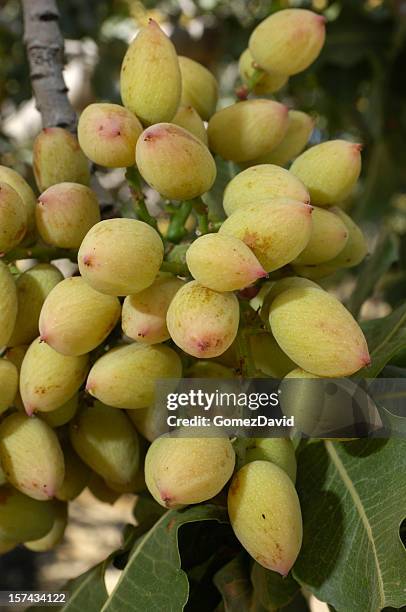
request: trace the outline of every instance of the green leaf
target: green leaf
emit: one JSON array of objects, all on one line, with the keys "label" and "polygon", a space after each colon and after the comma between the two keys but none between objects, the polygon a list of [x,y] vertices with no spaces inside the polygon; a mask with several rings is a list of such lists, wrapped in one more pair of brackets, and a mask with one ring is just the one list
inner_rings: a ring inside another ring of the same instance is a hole
[{"label": "green leaf", "polygon": [[216,574],[213,581],[223,597],[224,609],[228,612],[245,612],[251,609],[252,592],[253,592],[249,574],[249,562],[247,556],[242,553],[235,558],[220,569]]},{"label": "green leaf", "polygon": [[380,413],[383,423],[392,433],[395,432],[397,436],[401,436],[406,438],[406,417],[395,414],[386,408],[381,406],[380,409]]},{"label": "green leaf", "polygon": [[92,568],[80,576],[68,582],[60,591],[69,591],[69,597],[68,602],[60,609],[64,612],[82,612],[86,609],[86,612],[99,612],[107,600],[108,596],[104,580],[104,575],[106,567],[106,561]]},{"label": "green leaf", "polygon": [[129,548],[132,547],[135,541],[140,541],[140,539],[153,520],[157,520],[153,513],[154,512],[150,512],[150,517],[139,526],[127,525],[127,535],[120,549],[113,552],[101,563],[97,565],[78,577],[67,582],[61,589],[61,591],[69,591],[70,597],[66,605],[60,608],[64,612],[82,612],[84,609],[87,612],[99,612],[107,600],[108,596],[104,578],[106,569],[112,561],[116,562],[123,558],[127,558]]},{"label": "green leaf", "polygon": [[406,604],[406,551],[400,539],[399,531],[400,525],[406,514],[406,440],[360,440],[355,442],[337,443],[327,441],[308,444],[301,452],[299,458],[298,490],[303,514],[304,533],[302,550],[294,567],[294,575],[297,580],[311,590],[320,600],[328,602],[339,612],[377,612],[386,606],[401,607]]},{"label": "green leaf", "polygon": [[356,377],[375,378],[390,360],[401,351],[406,348],[406,304],[404,304],[389,315],[383,318],[362,322],[361,326],[365,335],[367,340],[371,358],[371,365],[357,372]]},{"label": "green leaf", "polygon": [[398,258],[398,241],[394,235],[390,234],[382,236],[373,253],[360,268],[358,276],[358,280],[348,304],[349,309],[356,318],[362,306],[365,301],[372,293],[376,284],[385,273]]},{"label": "green leaf", "polygon": [[126,609],[137,611],[178,612],[182,610],[188,599],[189,587],[186,574],[181,568],[181,560],[178,548],[178,529],[186,523],[213,520],[223,523],[228,521],[225,509],[214,505],[200,505],[180,510],[173,510],[166,512],[144,536],[137,542],[123,571],[118,583],[108,600],[102,608],[103,612],[121,612]]},{"label": "green leaf", "polygon": [[[406,371],[406,345],[404,349],[403,349],[392,358],[389,365],[403,369]],[[403,378],[403,375],[398,376]]]},{"label": "green leaf", "polygon": [[405,412],[406,400],[406,386],[402,384],[401,379],[406,379],[406,370],[395,366],[388,366],[383,369],[377,385],[371,385],[377,392],[372,394],[374,401],[379,410],[379,412],[382,422],[388,433],[387,437],[402,437],[406,438],[406,416]]},{"label": "green leaf", "polygon": [[284,578],[276,572],[271,571],[264,568],[257,563],[254,563],[251,573],[251,579],[256,597],[258,598],[266,610],[275,610],[286,605],[291,601],[298,591],[300,587],[291,574]]},{"label": "green leaf", "polygon": [[156,502],[151,496],[146,493],[140,493],[133,510],[133,515],[138,525],[127,524],[123,531],[123,535],[124,543],[120,549],[111,554],[109,558],[113,560],[114,566],[118,569],[123,569],[127,564],[131,551],[135,544],[140,542],[144,535],[148,532],[164,513],[165,509]]},{"label": "green leaf", "polygon": [[58,608],[64,612],[83,612],[100,612],[108,597],[104,579],[105,571],[112,560],[119,568],[121,564],[121,558],[125,566],[129,549],[135,542],[139,543],[147,530],[157,521],[164,511],[153,499],[141,494],[135,506],[134,515],[138,522],[138,526],[127,525],[127,532],[125,540],[121,548],[110,554],[105,561],[95,566],[83,574],[65,584],[60,590],[69,592],[69,599],[65,605]]},{"label": "green leaf", "polygon": [[406,369],[401,367],[390,364],[390,365],[387,366],[381,371],[380,376],[384,378],[406,378]]}]

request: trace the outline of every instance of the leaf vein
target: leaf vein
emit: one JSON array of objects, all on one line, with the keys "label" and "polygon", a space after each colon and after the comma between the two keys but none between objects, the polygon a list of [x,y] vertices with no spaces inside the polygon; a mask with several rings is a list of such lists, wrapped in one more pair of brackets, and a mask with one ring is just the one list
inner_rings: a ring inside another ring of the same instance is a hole
[{"label": "leaf vein", "polygon": [[325,443],[327,451],[329,454],[341,478],[353,500],[355,506],[358,512],[365,529],[366,535],[371,545],[376,568],[381,605],[380,609],[385,606],[385,595],[384,584],[377,551],[370,522],[363,506],[362,501],[346,469],[338,455],[331,441],[326,441]]}]

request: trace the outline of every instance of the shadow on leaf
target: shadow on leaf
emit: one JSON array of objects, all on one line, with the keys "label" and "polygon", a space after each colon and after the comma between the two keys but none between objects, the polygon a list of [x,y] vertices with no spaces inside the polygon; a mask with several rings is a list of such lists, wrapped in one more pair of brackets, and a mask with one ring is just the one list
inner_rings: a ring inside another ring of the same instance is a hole
[{"label": "shadow on leaf", "polygon": [[342,545],[344,526],[344,517],[340,498],[334,493],[325,489],[327,470],[329,461],[327,452],[323,441],[307,445],[300,454],[298,468],[297,488],[302,510],[304,527],[302,548],[294,569],[294,576],[302,583],[318,588],[333,572]]},{"label": "shadow on leaf", "polygon": [[388,440],[383,438],[378,439],[369,439],[367,440],[363,439],[350,441],[343,443],[343,447],[345,451],[349,454],[354,457],[367,457],[373,454],[378,452],[387,445]]}]

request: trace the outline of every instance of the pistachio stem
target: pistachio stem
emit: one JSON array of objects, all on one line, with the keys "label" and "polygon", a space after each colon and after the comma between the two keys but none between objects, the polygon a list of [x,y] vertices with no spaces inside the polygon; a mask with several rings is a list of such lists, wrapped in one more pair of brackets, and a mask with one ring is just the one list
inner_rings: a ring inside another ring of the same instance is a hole
[{"label": "pistachio stem", "polygon": [[166,237],[167,240],[177,245],[187,233],[185,229],[185,224],[192,210],[193,206],[193,200],[182,202],[176,211],[173,215],[171,219]]},{"label": "pistachio stem", "polygon": [[209,228],[210,226],[210,231],[216,232],[219,230],[223,223],[223,221],[210,221]]},{"label": "pistachio stem", "polygon": [[186,265],[181,263],[173,262],[163,261],[161,265],[161,271],[173,273],[174,275],[181,276],[187,276],[189,275],[189,271]]},{"label": "pistachio stem", "polygon": [[236,339],[236,346],[239,366],[240,374],[243,378],[254,378],[256,373],[256,369],[253,361],[249,344],[249,331],[243,327],[239,329]]},{"label": "pistachio stem", "polygon": [[6,262],[12,262],[24,259],[36,259],[42,262],[48,262],[52,260],[66,258],[76,262],[77,258],[77,250],[71,249],[63,249],[55,247],[51,247],[42,245],[35,245],[31,247],[18,247],[8,252],[1,258]]},{"label": "pistachio stem", "polygon": [[142,184],[140,175],[138,171],[134,166],[127,168],[125,177],[130,187],[133,200],[134,209],[138,218],[151,226],[158,231],[157,224],[157,220],[149,212],[147,208],[144,195],[142,189]]},{"label": "pistachio stem", "polygon": [[236,95],[239,101],[243,101],[247,99],[249,94],[253,91],[255,87],[265,75],[266,73],[264,70],[258,67],[254,67],[254,70],[248,82],[244,84],[236,90]]},{"label": "pistachio stem", "polygon": [[198,228],[200,235],[207,234],[209,230],[208,207],[202,200],[201,198],[197,198],[192,200],[193,204],[193,209],[196,215],[198,223]]}]

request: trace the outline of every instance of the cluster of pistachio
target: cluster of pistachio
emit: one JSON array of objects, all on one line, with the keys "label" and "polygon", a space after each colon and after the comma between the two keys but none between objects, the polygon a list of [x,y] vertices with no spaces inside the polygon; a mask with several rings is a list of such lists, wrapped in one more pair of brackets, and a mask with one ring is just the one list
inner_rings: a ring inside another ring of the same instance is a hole
[{"label": "cluster of pistachio", "polygon": [[[360,146],[343,140],[326,141],[303,152],[313,127],[312,117],[267,98],[246,99],[250,92],[264,96],[281,88],[289,77],[307,68],[319,54],[325,38],[324,19],[310,11],[291,9],[273,14],[255,29],[240,60],[241,77],[247,84],[239,91],[240,101],[216,112],[218,94],[216,79],[206,68],[186,57],[178,57],[172,43],[153,20],[142,29],[125,54],[121,74],[122,104],[96,103],[86,107],[79,120],[78,138],[61,128],[44,129],[34,143],[34,173],[40,195],[38,200],[25,180],[10,168],[0,167],[0,249],[7,263],[0,263],[0,347],[5,347],[0,363],[0,550],[5,552],[21,542],[34,550],[47,550],[61,540],[67,522],[67,502],[76,498],[87,485],[98,498],[112,503],[122,492],[138,492],[147,487],[158,503],[170,509],[215,498],[229,482],[228,503],[231,524],[242,545],[261,564],[286,576],[300,551],[302,533],[301,509],[295,489],[296,461],[292,443],[287,439],[248,440],[234,476],[236,457],[232,442],[223,435],[199,437],[163,435],[154,406],[155,381],[188,377],[236,377],[240,359],[234,352],[240,324],[240,291],[283,269],[286,279],[265,282],[251,304],[267,328],[248,339],[256,370],[270,376],[337,377],[350,375],[369,363],[368,347],[359,326],[342,304],[313,281],[340,268],[358,265],[367,252],[363,233],[339,206],[353,189],[361,169]],[[225,219],[218,231],[201,231],[187,243],[186,262],[188,270],[181,278],[161,268],[170,246],[153,219],[116,218],[101,221],[97,197],[89,187],[89,161],[107,168],[133,167],[165,200],[188,201],[204,196],[216,180],[215,154],[241,165],[242,169],[229,183],[224,194]],[[77,249],[79,275],[66,278],[51,263],[38,263],[21,274],[13,263],[21,257],[18,245],[31,247],[37,238],[53,252]],[[109,335],[120,321],[123,335],[110,344]],[[282,168],[295,157],[289,170]]]}]

